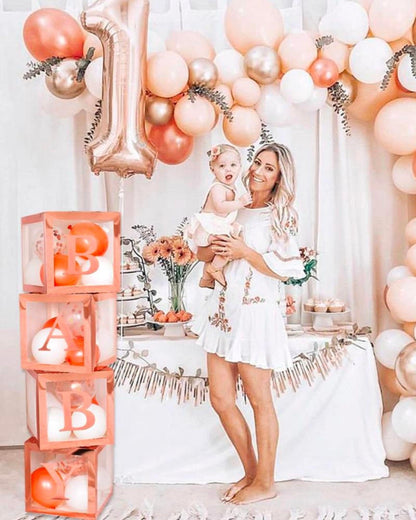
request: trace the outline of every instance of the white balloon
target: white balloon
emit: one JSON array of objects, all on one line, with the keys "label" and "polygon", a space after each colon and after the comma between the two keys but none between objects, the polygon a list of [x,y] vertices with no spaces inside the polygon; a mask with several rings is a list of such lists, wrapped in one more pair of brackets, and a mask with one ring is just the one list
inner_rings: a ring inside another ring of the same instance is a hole
[{"label": "white balloon", "polygon": [[114,356],[117,350],[117,341],[114,333],[104,328],[100,327],[97,332],[97,337],[96,342],[99,348],[100,353],[99,362],[101,362]]},{"label": "white balloon", "polygon": [[271,85],[266,85],[261,88],[261,97],[255,108],[262,121],[271,126],[281,127],[291,125],[298,115],[297,109],[290,103],[284,99],[280,92],[280,87],[276,84],[269,84]]},{"label": "white balloon", "polygon": [[312,95],[314,87],[313,81],[309,73],[301,69],[291,69],[283,75],[280,84],[281,95],[289,102],[297,104],[307,101]]},{"label": "white balloon", "polygon": [[349,66],[353,76],[361,82],[371,84],[380,82],[383,78],[387,69],[386,63],[394,53],[391,48],[383,39],[370,37],[363,40],[356,44],[352,49],[349,58]]},{"label": "white balloon", "polygon": [[395,186],[401,191],[408,194],[416,194],[416,179],[413,172],[412,161],[413,163],[413,155],[408,155],[399,157],[394,164],[392,172],[392,179]]},{"label": "white balloon", "polygon": [[[96,258],[99,264],[98,269],[94,272],[90,274],[82,275],[81,280],[82,285],[108,285],[113,283],[114,277],[114,271],[112,262],[106,258],[101,256],[97,256]],[[84,272],[90,270],[90,260],[86,260],[81,266],[81,270]]]},{"label": "white balloon", "polygon": [[413,276],[412,272],[411,272],[407,266],[403,265],[399,265],[391,269],[387,275],[387,279],[386,284],[388,287],[394,282],[399,279],[411,276]]},{"label": "white balloon", "polygon": [[53,442],[60,442],[69,440],[71,436],[71,431],[59,431],[65,426],[64,412],[62,408],[56,407],[48,407],[47,412],[47,433],[48,441]]},{"label": "white balloon", "polygon": [[318,110],[324,106],[326,102],[328,94],[327,88],[323,88],[315,86],[312,93],[311,97],[307,100],[297,105],[302,111],[308,112],[312,112]]},{"label": "white balloon", "polygon": [[25,266],[23,272],[23,279],[25,284],[33,285],[42,286],[43,284],[40,277],[40,270],[43,264],[41,260],[36,256],[31,259]]},{"label": "white balloon", "polygon": [[[50,338],[46,346],[49,350],[41,350],[45,343],[52,328],[48,327],[38,331],[32,339],[31,348],[32,355],[36,362],[44,364],[59,365],[65,362],[68,346],[68,345],[64,337],[60,338],[54,337]],[[60,336],[62,333],[56,327],[52,333],[52,336]]]},{"label": "white balloon", "polygon": [[228,49],[220,52],[215,56],[214,62],[218,70],[218,83],[225,84],[231,87],[235,80],[247,76],[244,67],[244,57],[240,53],[233,49]]},{"label": "white balloon", "polygon": [[82,94],[72,99],[64,99],[54,96],[46,87],[42,85],[39,96],[40,105],[43,110],[50,115],[61,118],[73,117],[80,112],[83,108]]},{"label": "white balloon", "polygon": [[88,66],[86,70],[84,78],[86,86],[89,92],[98,99],[102,99],[102,86],[103,64],[103,57],[99,57],[91,62]]},{"label": "white balloon", "polygon": [[70,508],[72,510],[82,513],[88,511],[88,475],[79,475],[69,479],[66,484],[65,489],[65,495],[64,495],[67,499],[65,506]]},{"label": "white balloon", "polygon": [[343,43],[350,45],[354,45],[364,39],[368,33],[369,25],[368,12],[360,5],[352,1],[346,1],[338,4],[335,8],[322,18],[319,27],[320,34],[324,35],[331,34],[338,40]]},{"label": "white balloon", "polygon": [[166,46],[164,40],[155,32],[150,30],[148,31],[147,44],[147,56],[149,57],[151,54],[164,51],[166,50]]},{"label": "white balloon", "polygon": [[383,413],[382,424],[382,437],[387,459],[393,461],[400,461],[407,460],[410,456],[411,452],[413,448],[413,444],[403,440],[396,433],[392,424],[392,412]]},{"label": "white balloon", "polygon": [[397,435],[405,441],[412,443],[416,443],[416,397],[409,397],[399,401],[394,408],[392,412],[392,425]]},{"label": "white balloon", "polygon": [[413,338],[402,330],[398,329],[387,329],[378,335],[375,341],[374,353],[378,361],[387,368],[394,369],[396,360],[399,353],[405,346],[414,341]]},{"label": "white balloon", "polygon": [[416,79],[412,73],[411,66],[411,58],[409,54],[405,54],[400,61],[398,68],[398,79],[401,85],[405,88],[412,92],[416,92]]},{"label": "white balloon", "polygon": [[[106,432],[107,428],[106,412],[103,408],[98,405],[92,404],[87,409],[94,415],[95,419],[94,424],[90,427],[85,429],[79,430],[74,430],[73,432],[76,437],[82,440],[99,438],[104,436]],[[72,427],[80,427],[86,424],[87,420],[86,416],[83,412],[75,411],[72,415]]]}]

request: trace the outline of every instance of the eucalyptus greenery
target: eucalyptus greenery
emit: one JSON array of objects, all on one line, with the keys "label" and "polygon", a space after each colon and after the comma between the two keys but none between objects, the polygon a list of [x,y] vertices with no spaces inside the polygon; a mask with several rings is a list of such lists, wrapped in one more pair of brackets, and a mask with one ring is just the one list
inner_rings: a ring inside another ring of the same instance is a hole
[{"label": "eucalyptus greenery", "polygon": [[84,138],[84,149],[86,149],[86,145],[87,145],[93,140],[96,128],[97,128],[101,120],[102,116],[102,101],[98,100],[95,105],[96,109],[96,112],[94,113],[94,117],[90,127],[85,137]]},{"label": "eucalyptus greenery", "polygon": [[325,35],[320,37],[315,40],[315,44],[317,49],[320,50],[325,46],[329,45],[334,42],[334,39],[332,35]]},{"label": "eucalyptus greenery", "polygon": [[84,79],[85,73],[87,68],[91,62],[95,51],[95,47],[90,47],[87,52],[86,56],[77,60],[76,64],[78,69],[77,78],[76,78],[78,82],[80,82]]},{"label": "eucalyptus greenery", "polygon": [[[263,121],[261,124],[261,129],[259,146],[262,146],[266,144],[270,144],[274,142],[275,140],[271,131],[268,127]],[[254,156],[255,148],[254,144],[251,144],[247,150],[247,161],[251,163],[253,159]]]},{"label": "eucalyptus greenery", "polygon": [[211,103],[215,103],[221,110],[225,117],[231,122],[233,118],[231,109],[227,103],[224,94],[212,88],[197,83],[193,83],[190,87],[187,92],[189,98],[193,103],[197,96],[203,97],[210,101]]},{"label": "eucalyptus greenery", "polygon": [[346,135],[350,136],[351,132],[346,107],[350,104],[351,100],[343,85],[338,81],[327,89],[331,100],[333,109],[336,114],[341,116],[341,122]]},{"label": "eucalyptus greenery", "polygon": [[393,54],[393,56],[386,62],[387,70],[382,80],[380,87],[381,90],[386,90],[390,81],[391,77],[399,62],[401,57],[405,54],[409,55],[411,59],[411,72],[416,79],[416,45],[407,44]]},{"label": "eucalyptus greenery", "polygon": [[42,73],[44,73],[49,77],[52,73],[52,67],[60,63],[65,58],[56,57],[54,56],[42,61],[35,62],[31,61],[26,64],[29,69],[23,76],[24,80],[32,79],[38,76]]}]

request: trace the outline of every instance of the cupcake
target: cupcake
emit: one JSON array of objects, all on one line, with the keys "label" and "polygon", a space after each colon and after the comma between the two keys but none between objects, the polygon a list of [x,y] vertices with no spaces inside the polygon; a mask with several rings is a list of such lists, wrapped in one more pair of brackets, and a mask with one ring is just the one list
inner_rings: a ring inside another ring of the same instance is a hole
[{"label": "cupcake", "polygon": [[319,301],[315,303],[314,307],[314,311],[317,312],[323,313],[327,312],[328,308],[328,306],[327,302],[323,301]]},{"label": "cupcake", "polygon": [[127,323],[130,324],[134,324],[136,323],[136,319],[134,315],[133,314],[129,314],[128,317]]},{"label": "cupcake", "polygon": [[329,311],[332,312],[340,312],[344,311],[345,307],[345,303],[341,300],[339,299],[335,299],[330,303],[329,307]]},{"label": "cupcake", "polygon": [[121,323],[123,324],[127,324],[128,322],[128,316],[125,314],[121,314]]},{"label": "cupcake", "polygon": [[307,311],[314,311],[314,309],[315,303],[313,298],[309,298],[304,304],[304,310]]}]

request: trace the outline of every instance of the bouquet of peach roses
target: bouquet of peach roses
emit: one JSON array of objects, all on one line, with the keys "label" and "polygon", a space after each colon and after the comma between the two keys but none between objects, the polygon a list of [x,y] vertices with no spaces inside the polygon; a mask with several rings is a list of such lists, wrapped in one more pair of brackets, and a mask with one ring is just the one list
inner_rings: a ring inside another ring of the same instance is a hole
[{"label": "bouquet of peach roses", "polygon": [[156,237],[153,226],[149,227],[141,225],[133,227],[141,236],[146,245],[142,248],[142,256],[146,263],[151,264],[158,264],[169,281],[171,309],[175,312],[185,310],[183,298],[184,294],[184,285],[187,278],[194,268],[198,261],[195,254],[191,251],[183,236],[183,231],[188,219],[184,219],[178,227],[175,235],[169,236]]}]

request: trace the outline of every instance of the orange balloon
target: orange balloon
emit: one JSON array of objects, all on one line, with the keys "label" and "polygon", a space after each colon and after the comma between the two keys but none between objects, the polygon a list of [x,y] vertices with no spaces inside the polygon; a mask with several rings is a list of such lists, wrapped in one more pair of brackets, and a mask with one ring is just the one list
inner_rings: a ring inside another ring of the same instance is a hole
[{"label": "orange balloon", "polygon": [[192,152],[194,139],[181,131],[177,126],[173,119],[168,124],[164,125],[153,126],[150,130],[149,139],[157,151],[159,160],[166,164],[178,164],[183,162],[189,157]]},{"label": "orange balloon", "polygon": [[[70,365],[77,366],[84,366],[84,337],[80,336],[74,337],[74,341],[76,348],[69,350],[67,355],[66,360]],[[97,362],[100,356],[100,352],[97,344],[95,347],[95,358]]]},{"label": "orange balloon", "polygon": [[64,11],[52,8],[42,8],[32,13],[26,20],[23,29],[23,36],[26,47],[33,57],[40,61],[42,61],[53,56],[60,57],[82,57],[85,35],[81,27],[75,19]]},{"label": "orange balloon", "polygon": [[[60,286],[75,285],[79,282],[81,275],[81,268],[78,262],[74,262],[80,274],[70,274],[67,272],[68,268],[68,256],[59,253],[54,255],[54,282],[55,286]],[[40,275],[42,283],[45,284],[44,265],[42,265],[40,271]]]},{"label": "orange balloon", "polygon": [[49,473],[43,466],[31,473],[31,489],[32,499],[43,507],[54,509],[65,502],[65,498],[57,498],[62,492],[57,484],[53,479]]},{"label": "orange balloon", "polygon": [[68,226],[71,235],[76,235],[76,241],[75,250],[78,255],[90,250],[92,255],[99,256],[103,255],[108,249],[108,238],[106,233],[101,226],[92,222],[87,221],[81,222]]},{"label": "orange balloon", "polygon": [[381,385],[388,389],[392,393],[395,395],[399,395],[408,396],[412,395],[405,390],[400,384],[397,379],[395,371],[384,366],[379,364],[378,368],[379,378]]},{"label": "orange balloon", "polygon": [[338,80],[339,74],[338,68],[336,63],[332,59],[326,58],[317,58],[312,64],[309,69],[309,72],[313,80],[315,85],[322,88],[327,88],[331,86]]},{"label": "orange balloon", "polygon": [[[42,329],[47,328],[53,327],[55,323],[57,317],[53,317],[49,319],[41,326]],[[59,325],[55,325],[57,326],[55,328],[59,330]]]}]

